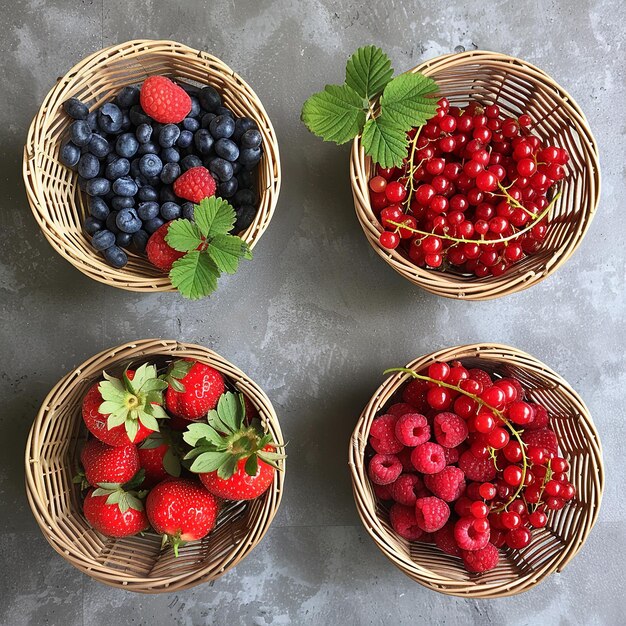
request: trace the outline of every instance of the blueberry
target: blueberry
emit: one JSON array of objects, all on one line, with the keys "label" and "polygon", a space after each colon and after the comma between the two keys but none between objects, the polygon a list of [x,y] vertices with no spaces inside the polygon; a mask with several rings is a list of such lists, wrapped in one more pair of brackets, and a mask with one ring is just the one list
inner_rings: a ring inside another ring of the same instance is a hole
[{"label": "blueberry", "polygon": [[89,152],[100,159],[106,157],[111,151],[111,147],[107,139],[99,135],[94,133],[88,145]]},{"label": "blueberry", "polygon": [[127,208],[120,210],[116,217],[116,224],[120,231],[132,234],[142,228],[142,222],[135,210],[131,208]]},{"label": "blueberry", "polygon": [[109,152],[106,156],[104,160],[105,166],[114,161],[118,160],[121,157],[114,152]]},{"label": "blueberry", "polygon": [[93,235],[104,228],[104,221],[103,221],[92,216],[88,216],[83,223],[83,227],[86,233],[90,235]]},{"label": "blueberry", "polygon": [[197,150],[201,154],[208,155],[213,147],[214,140],[209,130],[205,129],[199,129],[194,135],[194,144]]},{"label": "blueberry", "polygon": [[150,141],[140,145],[139,149],[137,153],[138,156],[142,156],[146,154],[158,154],[160,148],[155,143]]},{"label": "blueberry", "polygon": [[103,131],[114,134],[120,131],[123,121],[123,114],[119,107],[112,103],[106,103],[99,108],[98,117],[98,125]]},{"label": "blueberry", "polygon": [[180,134],[180,129],[174,124],[166,124],[161,130],[158,135],[158,142],[161,147],[166,148],[171,147],[174,145]]},{"label": "blueberry", "polygon": [[166,163],[163,167],[160,177],[161,181],[166,185],[172,184],[181,174],[181,169],[178,163]]},{"label": "blueberry", "polygon": [[256,195],[251,189],[240,188],[235,194],[232,201],[233,206],[237,207],[245,205],[256,205],[257,200]]},{"label": "blueberry", "polygon": [[240,188],[249,188],[253,186],[253,181],[252,174],[248,171],[241,171],[237,176]]},{"label": "blueberry", "polygon": [[103,196],[107,194],[111,189],[111,185],[110,181],[105,178],[98,177],[88,180],[85,190],[88,195],[93,196]]},{"label": "blueberry", "polygon": [[201,109],[201,105],[199,100],[196,95],[190,95],[191,104],[191,108],[188,116],[193,118],[199,116]]},{"label": "blueberry", "polygon": [[237,219],[234,228],[232,232],[239,233],[249,227],[253,221],[256,215],[257,210],[254,206],[250,205],[245,205],[236,210]]},{"label": "blueberry", "polygon": [[117,139],[115,147],[117,154],[123,157],[128,158],[133,157],[139,148],[139,143],[133,133],[125,133],[120,135]]},{"label": "blueberry", "polygon": [[198,156],[194,155],[188,155],[183,158],[180,162],[180,164],[182,171],[186,171],[194,167],[202,166],[202,161]]},{"label": "blueberry", "polygon": [[61,147],[59,157],[61,162],[68,167],[73,168],[78,164],[81,157],[81,153],[80,148],[71,142],[67,142]]},{"label": "blueberry", "polygon": [[206,110],[212,112],[221,105],[221,97],[219,93],[211,86],[206,86],[200,90],[199,95],[199,100],[202,107]]},{"label": "blueberry", "polygon": [[262,142],[262,135],[258,130],[254,129],[250,129],[242,135],[240,143],[243,148],[256,148],[260,146]]},{"label": "blueberry", "polygon": [[140,91],[138,87],[134,86],[125,86],[117,95],[115,99],[117,104],[122,108],[129,108],[139,103]]},{"label": "blueberry", "polygon": [[118,211],[111,211],[108,216],[106,220],[106,228],[115,234],[120,233],[119,229],[116,224],[116,220]]},{"label": "blueberry", "polygon": [[96,232],[93,236],[91,241],[92,245],[95,250],[102,251],[115,244],[115,234],[109,230],[103,229]]},{"label": "blueberry", "polygon": [[155,176],[153,177],[147,177],[147,185],[152,187],[158,190],[161,186],[161,181],[159,176]]},{"label": "blueberry", "polygon": [[254,166],[260,161],[262,154],[261,148],[244,148],[240,151],[239,162],[241,163],[249,169]]},{"label": "blueberry", "polygon": [[236,192],[238,188],[238,183],[236,178],[233,177],[228,180],[224,182],[222,182],[218,185],[217,196],[224,198],[231,198]]},{"label": "blueberry", "polygon": [[89,180],[80,175],[79,174],[78,179],[78,185],[80,190],[84,192],[86,189],[86,185],[88,181]]},{"label": "blueberry", "polygon": [[121,268],[125,266],[128,261],[128,257],[126,253],[120,248],[116,245],[113,245],[105,250],[104,250],[103,254],[108,263],[112,266],[116,268]]},{"label": "blueberry", "polygon": [[192,221],[194,220],[194,203],[190,202],[183,203],[181,208],[182,212],[182,218]]},{"label": "blueberry", "polygon": [[129,247],[132,242],[133,238],[133,234],[131,233],[121,232],[116,235],[116,245],[123,248]]},{"label": "blueberry", "polygon": [[180,148],[187,148],[192,144],[193,140],[193,133],[189,130],[182,130],[179,137],[177,140],[176,145]]},{"label": "blueberry", "polygon": [[139,170],[144,176],[149,177],[156,176],[160,174],[163,169],[163,164],[161,160],[157,155],[153,154],[146,154],[141,157],[139,164]]},{"label": "blueberry", "polygon": [[135,195],[138,190],[138,186],[132,178],[128,176],[124,176],[115,180],[113,183],[113,190],[117,195],[130,197]]},{"label": "blueberry", "polygon": [[143,226],[144,230],[151,234],[153,233],[165,223],[164,220],[159,217],[156,217],[152,219],[145,222]]},{"label": "blueberry", "polygon": [[127,111],[123,111],[123,119],[121,129],[123,131],[128,131],[133,125],[130,119],[130,117]]},{"label": "blueberry", "polygon": [[235,122],[235,130],[232,137],[234,141],[238,141],[245,132],[252,129],[258,129],[257,125],[255,121],[247,117],[238,118]]},{"label": "blueberry", "polygon": [[110,212],[109,208],[106,203],[101,197],[96,196],[89,199],[89,209],[90,215],[99,220],[106,220]]},{"label": "blueberry", "polygon": [[150,141],[153,131],[152,126],[148,124],[144,123],[136,127],[135,135],[140,144],[144,144]]},{"label": "blueberry", "polygon": [[219,115],[210,121],[209,130],[214,139],[226,138],[230,138],[234,132],[235,125],[234,121],[231,117],[224,115]]},{"label": "blueberry", "polygon": [[178,203],[180,199],[174,194],[173,189],[171,185],[162,186],[159,192],[159,200],[161,204],[167,202],[171,202]]},{"label": "blueberry", "polygon": [[181,206],[176,203],[172,202],[166,202],[161,205],[160,212],[161,216],[164,220],[169,221],[174,220],[180,218],[182,213]]},{"label": "blueberry", "polygon": [[114,192],[111,189],[108,193],[101,197],[108,205],[110,205],[110,203],[115,196]]},{"label": "blueberry", "polygon": [[137,212],[138,217],[145,222],[154,218],[158,216],[160,211],[159,207],[159,203],[155,201],[145,201],[147,202],[142,202],[138,205]]},{"label": "blueberry", "polygon": [[136,249],[140,252],[144,252],[150,235],[146,231],[142,229],[132,234],[132,242]]},{"label": "blueberry", "polygon": [[181,157],[178,149],[174,147],[170,148],[164,148],[161,152],[161,158],[164,163],[178,163]]},{"label": "blueberry", "polygon": [[241,163],[237,162],[233,162],[232,164],[233,168],[233,174],[236,175],[242,170],[242,166]]},{"label": "blueberry", "polygon": [[70,139],[75,145],[80,147],[88,145],[92,137],[93,132],[86,120],[76,120],[70,125],[69,130]]},{"label": "blueberry", "polygon": [[98,112],[99,111],[95,110],[89,113],[86,119],[87,122],[91,130],[94,131],[98,130],[98,126],[97,122],[98,116]]},{"label": "blueberry", "polygon": [[215,144],[215,152],[218,156],[223,158],[228,161],[233,162],[237,160],[239,156],[239,149],[235,142],[229,139],[222,139],[217,140]]},{"label": "blueberry", "polygon": [[218,116],[223,115],[223,116],[227,116],[234,120],[234,115],[232,111],[226,107],[224,106],[220,106],[215,109],[215,112]]},{"label": "blueberry", "polygon": [[207,113],[202,117],[201,122],[201,127],[204,128],[209,128],[210,124],[213,119],[217,117],[215,113]]},{"label": "blueberry", "polygon": [[125,158],[117,158],[117,159],[107,164],[105,171],[105,177],[112,181],[124,176],[128,175],[130,168],[130,162]]},{"label": "blueberry", "polygon": [[135,202],[133,197],[124,196],[120,196],[116,195],[111,199],[110,203],[112,209],[119,211],[123,209],[130,208],[134,206]]},{"label": "blueberry", "polygon": [[200,128],[200,123],[195,118],[188,117],[183,120],[182,125],[183,129],[185,130],[194,132]]},{"label": "blueberry", "polygon": [[148,116],[145,113],[139,104],[135,104],[130,109],[129,116],[132,123],[137,127],[143,124],[152,125],[152,119]]},{"label": "blueberry", "polygon": [[138,192],[137,197],[140,202],[145,202],[154,201],[158,200],[158,191],[153,187],[149,185],[145,185],[140,188]]},{"label": "blueberry", "polygon": [[83,102],[76,98],[70,98],[63,103],[63,108],[66,113],[71,117],[76,120],[86,120],[88,116],[89,112],[88,108]]},{"label": "blueberry", "polygon": [[192,95],[197,96],[200,90],[198,86],[181,81],[179,84],[182,89],[189,95],[192,96]]},{"label": "blueberry", "polygon": [[233,174],[232,164],[224,159],[217,157],[211,160],[208,166],[209,170],[218,177],[220,181],[224,182],[232,178]]},{"label": "blueberry", "polygon": [[142,175],[140,171],[140,159],[138,158],[134,158],[130,163],[130,168],[129,173],[130,177],[134,179],[135,178],[140,175]]}]

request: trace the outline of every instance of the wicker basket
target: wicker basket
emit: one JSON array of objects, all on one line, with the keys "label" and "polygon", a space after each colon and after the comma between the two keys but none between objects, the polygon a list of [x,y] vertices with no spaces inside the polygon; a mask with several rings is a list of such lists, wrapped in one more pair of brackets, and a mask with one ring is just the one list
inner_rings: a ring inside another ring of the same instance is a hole
[{"label": "wicker basket", "polygon": [[101,377],[102,370],[119,373],[128,363],[149,360],[159,362],[174,357],[189,357],[213,366],[250,399],[259,412],[262,422],[277,443],[283,444],[281,430],[273,407],[265,393],[241,371],[213,352],[203,347],[169,340],[142,340],[105,351],[91,358],[63,378],[47,396],[34,422],[28,439],[25,458],[27,495],[34,515],[45,537],[55,550],[76,567],[101,582],[137,592],[156,593],[185,589],[204,582],[215,580],[243,559],[263,537],[277,511],[282,496],[284,471],[276,472],[273,485],[263,496],[248,502],[225,502],[220,512],[216,527],[205,539],[187,544],[179,549],[179,558],[175,557],[171,548],[161,550],[161,537],[153,533],[121,539],[107,538],[91,528],[83,516],[78,486],[72,483],[77,449],[86,438],[87,432],[81,417],[81,402],[88,388]]},{"label": "wicker basket", "polygon": [[92,109],[111,99],[123,86],[141,82],[150,75],[162,74],[177,80],[193,84],[211,84],[219,90],[225,103],[238,115],[247,115],[256,121],[263,136],[263,156],[258,168],[259,209],[253,222],[240,236],[253,247],[268,226],[274,211],[280,188],[280,161],[276,135],[263,105],[248,84],[221,61],[209,54],[172,41],[137,40],[106,48],[89,56],[71,69],[49,92],[31,125],[24,150],[23,173],[29,202],[35,217],[47,239],[56,250],[83,273],[100,282],[131,291],[175,291],[168,276],[150,264],[144,256],[129,252],[129,262],[123,269],[115,269],[107,264],[101,254],[94,251],[81,226],[88,212],[87,197],[78,189],[76,174],[59,162],[59,150],[70,121],[62,109],[62,103],[70,97],[76,97],[89,103]]},{"label": "wicker basket", "polygon": [[371,159],[366,157],[359,136],[354,141],[351,155],[350,174],[356,213],[369,242],[379,255],[404,277],[430,292],[446,297],[470,300],[486,300],[521,291],[544,279],[564,263],[578,247],[592,220],[599,200],[600,178],[597,147],[584,114],[570,96],[545,73],[527,62],[501,54],[482,51],[472,51],[459,54],[445,55],[424,63],[411,70],[433,77],[439,84],[441,94],[447,97],[453,105],[465,105],[471,100],[485,105],[497,103],[504,112],[513,115],[527,112],[535,122],[531,130],[544,141],[554,142],[569,151],[568,177],[559,185],[562,191],[549,216],[551,226],[541,250],[511,267],[502,276],[482,278],[416,267],[403,253],[382,248],[379,239],[382,228],[370,205],[368,183],[373,171]]},{"label": "wicker basket", "polygon": [[364,453],[373,419],[405,382],[410,379],[410,374],[400,373],[388,377],[375,393],[360,417],[351,440],[349,456],[354,496],[359,514],[367,530],[383,553],[408,576],[428,588],[449,595],[478,598],[494,598],[512,595],[528,590],[554,572],[560,572],[581,548],[598,516],[604,483],[604,475],[599,437],[587,408],[575,391],[559,375],[531,356],[508,346],[492,344],[475,344],[446,349],[419,358],[406,366],[419,372],[435,361],[461,360],[466,367],[478,367],[507,376],[515,376],[523,383],[530,398],[545,405],[551,414],[551,423],[560,438],[560,448],[571,464],[570,479],[577,491],[577,497],[562,510],[550,512],[547,528],[533,531],[533,540],[527,548],[517,551],[501,550],[501,561],[495,570],[482,574],[469,574],[460,559],[441,552],[434,544],[417,542],[410,543],[396,535],[389,523],[387,509],[376,500],[364,464]]}]

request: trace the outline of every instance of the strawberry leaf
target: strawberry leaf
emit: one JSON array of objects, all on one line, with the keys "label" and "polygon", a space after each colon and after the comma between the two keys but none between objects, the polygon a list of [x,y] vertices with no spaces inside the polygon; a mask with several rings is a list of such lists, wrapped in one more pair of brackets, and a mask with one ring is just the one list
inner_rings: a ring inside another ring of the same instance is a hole
[{"label": "strawberry leaf", "polygon": [[251,259],[252,257],[248,244],[236,236],[225,234],[221,234],[215,236],[207,246],[207,252],[220,270],[228,273],[233,274],[237,271],[240,259],[243,258]]},{"label": "strawberry leaf", "polygon": [[183,440],[191,446],[196,446],[201,439],[204,439],[208,442],[218,447],[223,443],[222,438],[210,425],[202,423],[194,423],[187,426],[187,430],[183,433]]},{"label": "strawberry leaf", "polygon": [[200,299],[212,293],[217,287],[217,280],[219,276],[219,271],[214,262],[207,253],[194,250],[174,262],[169,275],[173,285],[185,297],[192,300]]},{"label": "strawberry leaf", "polygon": [[398,76],[388,83],[380,99],[381,111],[380,119],[388,123],[392,123],[402,130],[407,130],[414,126],[421,126],[436,114],[437,102],[435,98],[431,97],[438,89],[436,82],[432,79],[420,73],[409,73]]},{"label": "strawberry leaf", "polygon": [[158,404],[153,403],[149,403],[144,407],[144,412],[152,416],[157,419],[169,419],[169,416],[163,408],[163,407]]},{"label": "strawberry leaf", "polygon": [[245,466],[245,472],[250,476],[256,476],[258,469],[258,458],[256,454],[252,454],[247,460]]},{"label": "strawberry leaf", "polygon": [[[137,497],[131,493],[126,493],[123,501],[126,507],[126,511],[129,508],[139,511],[143,510],[144,507],[142,501]],[[121,507],[120,505],[120,510],[122,510]]]},{"label": "strawberry leaf", "polygon": [[346,68],[346,84],[362,97],[367,99],[371,99],[378,95],[391,79],[393,75],[390,58],[378,47],[370,45],[358,49],[348,60]]},{"label": "strawberry leaf", "polygon": [[241,403],[237,395],[231,392],[226,392],[218,399],[217,410],[221,422],[232,432],[236,432],[241,427],[243,420],[243,413]]},{"label": "strawberry leaf", "polygon": [[384,167],[397,167],[401,166],[404,159],[407,155],[408,145],[408,139],[406,131],[394,122],[386,120],[382,117],[369,119],[365,125],[362,136],[362,140],[363,146],[367,154],[371,156],[374,162]]},{"label": "strawberry leaf", "polygon": [[191,471],[195,473],[203,473],[215,471],[232,458],[234,459],[230,452],[204,452],[196,458],[190,468]]},{"label": "strawberry leaf", "polygon": [[159,427],[158,423],[154,417],[146,412],[139,412],[139,420],[144,426],[150,430],[154,431],[158,431]]},{"label": "strawberry leaf", "polygon": [[126,433],[131,442],[133,442],[137,434],[139,427],[137,420],[133,419],[126,419],[126,421],[124,422]]},{"label": "strawberry leaf", "polygon": [[198,226],[189,220],[185,219],[176,219],[170,223],[165,239],[166,243],[174,249],[180,252],[186,252],[196,250],[203,242],[202,234]]},{"label": "strawberry leaf", "polygon": [[180,476],[181,470],[181,466],[179,457],[175,454],[171,447],[169,447],[162,460],[163,466],[167,473],[171,475],[176,477]]},{"label": "strawberry leaf", "polygon": [[217,474],[219,478],[226,480],[232,477],[236,470],[239,459],[238,457],[231,454],[230,453],[228,459],[223,462],[217,470]]},{"label": "strawberry leaf", "polygon": [[231,231],[236,221],[236,215],[234,209],[227,200],[211,196],[213,197],[203,199],[199,204],[195,206],[194,216],[195,222],[201,234],[207,238],[211,238],[221,234],[225,234]]},{"label": "strawberry leaf", "polygon": [[150,435],[145,440],[140,443],[139,448],[144,449],[153,449],[158,447],[162,445],[165,441],[162,433],[158,432],[155,432]]}]

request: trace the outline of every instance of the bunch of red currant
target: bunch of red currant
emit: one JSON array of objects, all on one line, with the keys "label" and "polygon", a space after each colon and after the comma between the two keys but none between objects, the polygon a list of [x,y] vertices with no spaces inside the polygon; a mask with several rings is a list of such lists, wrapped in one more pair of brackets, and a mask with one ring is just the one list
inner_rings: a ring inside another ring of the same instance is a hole
[{"label": "bunch of red currant", "polygon": [[415,378],[403,388],[400,397],[372,422],[369,441],[373,454],[369,460],[368,473],[379,499],[393,502],[390,509],[390,524],[399,535],[410,541],[432,541],[447,553],[461,557],[469,571],[485,571],[498,565],[498,548],[522,549],[531,542],[532,530],[546,527],[549,511],[562,509],[577,493],[567,476],[569,463],[558,453],[558,437],[550,427],[549,413],[544,406],[526,399],[525,389],[516,378],[496,376],[478,368],[466,368],[459,362],[434,362],[424,374],[408,370]]},{"label": "bunch of red currant", "polygon": [[546,236],[548,228],[547,216],[556,197],[553,186],[564,178],[569,155],[566,149],[542,143],[536,135],[531,134],[532,120],[526,113],[516,119],[503,115],[497,104],[484,107],[474,103],[463,109],[451,106],[443,97],[438,103],[437,115],[424,126],[409,132],[410,143],[408,155],[401,168],[377,168],[377,174],[369,182],[371,205],[384,229],[380,236],[380,244],[387,249],[402,248],[413,262],[420,267],[445,268],[480,277],[502,275],[509,266],[538,250]]}]

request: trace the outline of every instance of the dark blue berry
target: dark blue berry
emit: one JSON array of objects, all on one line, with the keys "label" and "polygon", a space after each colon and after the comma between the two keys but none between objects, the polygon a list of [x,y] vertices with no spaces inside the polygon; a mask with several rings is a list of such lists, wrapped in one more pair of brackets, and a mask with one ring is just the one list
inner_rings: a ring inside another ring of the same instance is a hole
[{"label": "dark blue berry", "polygon": [[87,106],[77,98],[70,98],[63,103],[63,108],[66,113],[71,117],[76,120],[86,120],[89,114],[89,110]]},{"label": "dark blue berry", "polygon": [[98,125],[103,131],[114,134],[120,131],[123,123],[123,114],[119,107],[112,103],[106,103],[98,110]]},{"label": "dark blue berry", "polygon": [[161,152],[161,158],[164,163],[178,163],[181,157],[178,149],[174,147],[164,148]]},{"label": "dark blue berry", "polygon": [[123,209],[130,208],[134,206],[135,202],[133,197],[124,196],[120,196],[116,195],[110,200],[111,208],[118,211]]},{"label": "dark blue berry", "polygon": [[164,220],[169,221],[174,220],[180,218],[182,213],[181,206],[173,202],[166,202],[161,205],[160,212],[161,216]]},{"label": "dark blue berry", "polygon": [[142,229],[132,234],[132,241],[135,248],[140,252],[144,252],[150,235],[146,231]]},{"label": "dark blue berry", "polygon": [[208,129],[199,129],[194,135],[194,144],[196,148],[200,154],[208,155],[210,153],[214,143],[214,139]]},{"label": "dark blue berry", "polygon": [[183,203],[181,208],[182,212],[182,218],[192,221],[194,220],[194,203],[190,202]]},{"label": "dark blue berry", "polygon": [[242,166],[241,163],[237,162],[233,162],[232,164],[233,168],[233,174],[236,175],[242,170]]},{"label": "dark blue berry", "polygon": [[160,228],[165,222],[162,218],[156,217],[152,219],[145,222],[143,226],[144,230],[151,234]]},{"label": "dark blue berry", "polygon": [[215,113],[206,113],[201,119],[201,127],[204,128],[209,128],[211,121],[217,117]]},{"label": "dark blue berry", "polygon": [[117,159],[107,164],[105,171],[105,177],[112,181],[124,176],[128,175],[130,171],[130,162],[125,158],[117,158]]},{"label": "dark blue berry", "polygon": [[139,161],[139,170],[145,177],[159,176],[163,168],[163,164],[160,158],[154,154],[144,154]]},{"label": "dark blue berry", "polygon": [[172,147],[176,142],[180,134],[180,129],[177,125],[173,124],[166,124],[161,130],[158,135],[158,142],[161,147],[166,148]]},{"label": "dark blue berry", "polygon": [[89,199],[89,209],[90,215],[99,220],[106,220],[110,212],[109,208],[105,201],[100,197],[96,196]]},{"label": "dark blue berry", "polygon": [[140,157],[147,154],[158,154],[160,150],[159,146],[151,141],[140,145],[139,149],[136,155]]},{"label": "dark blue berry", "polygon": [[233,171],[232,164],[224,159],[217,157],[212,159],[208,164],[208,168],[214,175],[218,177],[220,181],[224,182],[231,179],[233,175]]},{"label": "dark blue berry", "polygon": [[178,83],[181,87],[188,95],[193,96],[191,95],[197,96],[200,90],[198,86],[187,83],[185,82],[181,81]]},{"label": "dark blue berry", "polygon": [[144,123],[138,126],[135,131],[135,135],[140,144],[144,144],[150,141],[151,137],[152,137],[153,129],[151,125]]},{"label": "dark blue berry", "polygon": [[108,263],[112,266],[116,268],[121,268],[125,266],[128,261],[128,257],[126,253],[120,248],[116,245],[113,245],[105,250],[104,250],[103,254]]},{"label": "dark blue berry", "polygon": [[93,237],[91,242],[94,249],[98,251],[102,251],[106,249],[115,244],[115,234],[109,230],[102,229],[94,233]]},{"label": "dark blue berry", "polygon": [[142,227],[142,222],[134,208],[126,208],[121,210],[120,210],[116,217],[116,225],[122,232],[133,233],[141,229]]},{"label": "dark blue berry", "polygon": [[211,121],[209,127],[210,132],[214,139],[226,138],[230,138],[234,132],[235,124],[233,118],[226,115],[219,115],[212,120]]},{"label": "dark blue berry", "polygon": [[127,131],[131,128],[132,124],[128,111],[124,111],[123,114],[123,119],[121,129],[121,131]]},{"label": "dark blue berry", "polygon": [[218,116],[223,115],[223,116],[227,116],[234,120],[234,115],[232,111],[226,107],[224,106],[220,106],[215,109],[215,112]]},{"label": "dark blue berry", "polygon": [[116,224],[116,218],[119,211],[111,211],[108,216],[106,220],[106,228],[115,234],[120,233],[119,229]]},{"label": "dark blue berry", "polygon": [[188,130],[183,130],[177,140],[176,145],[180,148],[187,148],[192,144],[193,140],[193,135],[192,131]]},{"label": "dark blue berry", "polygon": [[231,198],[236,192],[238,188],[238,183],[236,178],[232,177],[228,181],[222,182],[218,185],[217,196],[224,198]]},{"label": "dark blue berry", "polygon": [[132,242],[133,237],[132,233],[121,232],[116,235],[116,245],[123,248],[129,247]]},{"label": "dark blue berry", "polygon": [[235,142],[229,139],[220,139],[215,142],[214,150],[216,154],[224,159],[228,161],[233,162],[237,160],[239,156],[239,149]]},{"label": "dark blue berry", "polygon": [[240,143],[243,148],[256,148],[260,146],[262,142],[262,136],[259,130],[252,129],[247,131],[242,135]]},{"label": "dark blue berry", "polygon": [[168,202],[172,202],[179,203],[179,198],[174,194],[173,189],[171,185],[166,185],[162,186],[159,192],[159,202],[162,204]]},{"label": "dark blue berry", "polygon": [[93,178],[87,181],[85,189],[86,193],[91,196],[103,196],[107,194],[111,189],[111,185],[110,181],[105,178]]},{"label": "dark blue berry", "polygon": [[154,201],[145,201],[147,202],[142,202],[138,205],[137,212],[138,217],[145,222],[154,218],[158,216],[160,210],[158,202]]},{"label": "dark blue berry", "polygon": [[83,223],[83,227],[86,233],[90,235],[93,235],[104,228],[104,221],[96,218],[92,216],[88,216]]},{"label": "dark blue berry", "polygon": [[81,157],[81,153],[80,148],[71,142],[67,142],[61,147],[59,157],[61,162],[68,167],[73,168],[78,164]]},{"label": "dark blue berry", "polygon": [[244,205],[236,210],[237,219],[234,228],[232,232],[239,233],[249,227],[252,223],[256,215],[257,210],[254,206],[250,205]]},{"label": "dark blue berry", "polygon": [[104,162],[105,166],[114,161],[118,160],[121,157],[114,152],[109,152],[104,159]]},{"label": "dark blue berry", "polygon": [[140,169],[140,158],[136,158],[131,161],[129,174],[131,178],[135,178],[141,175],[142,175]]},{"label": "dark blue berry", "polygon": [[139,143],[133,133],[125,133],[120,135],[117,139],[115,147],[116,152],[121,156],[127,158],[131,158],[135,155],[139,148]]},{"label": "dark blue berry", "polygon": [[78,185],[80,190],[84,192],[86,189],[87,179],[79,175],[78,178]]},{"label": "dark blue berry", "polygon": [[137,127],[143,124],[152,125],[152,119],[146,115],[139,104],[132,106],[129,112],[129,116],[132,123]]},{"label": "dark blue berry", "polygon": [[183,129],[185,130],[194,132],[200,128],[200,124],[198,120],[190,117],[188,117],[183,120],[182,125]]},{"label": "dark blue berry", "polygon": [[179,177],[181,173],[181,169],[178,163],[166,163],[163,167],[160,177],[161,181],[166,185],[170,185]]},{"label": "dark blue berry", "polygon": [[255,121],[247,117],[244,117],[236,119],[235,124],[235,130],[232,137],[233,140],[238,141],[246,131],[253,129],[258,129],[257,125]]},{"label": "dark blue berry", "polygon": [[135,181],[129,176],[125,176],[115,180],[113,183],[113,190],[117,195],[130,197],[135,195],[138,191],[138,187]]},{"label": "dark blue berry", "polygon": [[237,207],[245,205],[256,205],[256,194],[250,189],[246,189],[242,188],[237,191],[233,197],[232,202],[233,206]]},{"label": "dark blue berry", "polygon": [[241,171],[237,176],[240,188],[250,188],[253,184],[253,180],[251,172],[247,171]]},{"label": "dark blue berry", "polygon": [[139,103],[140,91],[138,87],[134,86],[126,86],[120,90],[116,97],[116,103],[122,108],[129,108]]},{"label": "dark blue berry", "polygon": [[221,106],[221,97],[219,93],[211,86],[206,86],[200,90],[199,95],[199,100],[202,107],[203,108],[208,111],[213,112],[217,107]]},{"label": "dark blue berry", "polygon": [[249,169],[254,166],[260,161],[262,154],[261,148],[244,148],[240,151],[239,160],[240,163],[245,166]]},{"label": "dark blue berry", "polygon": [[191,102],[191,108],[188,116],[193,118],[197,117],[200,113],[201,107],[198,97],[195,95],[190,96]]},{"label": "dark blue berry", "polygon": [[140,202],[147,202],[154,201],[158,200],[158,192],[153,186],[149,185],[145,185],[140,188],[138,192],[137,197]]},{"label": "dark blue berry", "polygon": [[86,120],[76,120],[70,125],[69,130],[70,139],[75,145],[80,147],[88,145],[92,138],[93,132]]},{"label": "dark blue berry", "polygon": [[98,122],[97,124],[98,116],[98,112],[99,111],[95,110],[89,113],[86,119],[87,123],[88,123],[91,130],[94,131],[98,130]]},{"label": "dark blue berry", "polygon": [[202,166],[202,162],[200,158],[195,155],[186,155],[180,162],[180,164],[182,171],[186,171],[194,167]]},{"label": "dark blue berry", "polygon": [[88,145],[88,150],[95,156],[101,159],[106,157],[111,151],[111,147],[107,139],[99,135],[94,133]]}]

